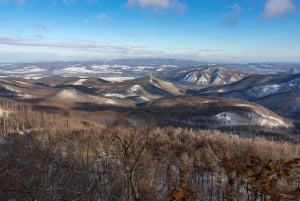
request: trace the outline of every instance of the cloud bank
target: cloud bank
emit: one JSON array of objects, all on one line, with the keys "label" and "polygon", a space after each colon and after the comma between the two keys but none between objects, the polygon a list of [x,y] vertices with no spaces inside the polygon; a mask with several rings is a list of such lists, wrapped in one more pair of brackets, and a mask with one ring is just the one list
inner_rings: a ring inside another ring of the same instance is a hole
[{"label": "cloud bank", "polygon": [[[153,56],[162,54],[161,52],[145,48],[146,47],[131,45],[113,45],[100,43],[93,41],[86,41],[88,40],[80,41],[77,40],[75,41],[51,42],[47,41],[26,38],[5,36],[0,36],[0,45],[17,46],[21,48],[18,48],[19,55],[27,52],[28,49],[25,47],[31,47],[30,51],[37,53],[41,50],[46,50],[50,56],[54,52],[62,52],[61,55],[71,55],[69,54],[79,55],[84,58],[89,57],[89,55],[112,57],[120,57],[120,55],[127,57],[138,57],[142,55]],[[0,51],[2,50],[0,47]]]},{"label": "cloud bank", "polygon": [[[128,58],[151,57],[165,57],[187,59],[194,59],[212,61],[229,58],[222,49],[200,49],[178,50],[161,50],[151,49],[146,47],[133,45],[117,45],[105,44],[94,41],[84,40],[64,41],[56,42],[41,40],[38,36],[34,39],[18,37],[2,36],[0,35],[0,61],[10,62],[13,61],[33,61],[38,60],[41,58],[45,60],[55,60],[59,59],[63,60],[82,59],[115,58]],[[5,45],[2,49],[1,45]],[[13,48],[14,46],[18,48]]]},{"label": "cloud bank", "polygon": [[287,13],[294,12],[296,9],[296,7],[292,1],[293,0],[267,0],[267,2],[265,6],[264,11],[262,16],[267,19],[276,17]]},{"label": "cloud bank", "polygon": [[146,8],[150,8],[156,10],[161,10],[172,9],[177,10],[181,12],[184,12],[186,8],[184,4],[177,0],[128,0],[127,3],[128,6]]}]

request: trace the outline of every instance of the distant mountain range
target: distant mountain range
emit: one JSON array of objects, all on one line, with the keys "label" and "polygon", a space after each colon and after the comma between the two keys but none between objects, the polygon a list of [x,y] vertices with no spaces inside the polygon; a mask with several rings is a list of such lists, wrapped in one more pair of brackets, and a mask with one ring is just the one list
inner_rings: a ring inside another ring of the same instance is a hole
[{"label": "distant mountain range", "polygon": [[[108,60],[86,61],[53,62],[27,63],[0,63],[0,76],[21,77],[37,79],[43,77],[55,76],[70,77],[86,76],[87,77],[111,77],[138,78],[153,75],[157,77],[166,79],[174,77],[175,81],[184,81],[184,73],[196,71],[207,69],[208,72],[198,72],[201,74],[210,74],[214,73],[209,71],[215,68],[226,71],[233,70],[235,74],[238,72],[244,74],[293,74],[300,71],[300,64],[286,63],[260,63],[232,64],[210,64],[199,61],[164,58],[140,58],[138,59],[118,59]],[[212,76],[212,82],[219,77],[218,75],[222,76],[223,73],[227,81],[231,80],[225,76],[226,72],[220,72],[217,76]],[[197,72],[196,75],[187,75],[193,77],[197,76]],[[192,81],[195,78],[191,78]],[[186,79],[187,82],[190,79]]]}]

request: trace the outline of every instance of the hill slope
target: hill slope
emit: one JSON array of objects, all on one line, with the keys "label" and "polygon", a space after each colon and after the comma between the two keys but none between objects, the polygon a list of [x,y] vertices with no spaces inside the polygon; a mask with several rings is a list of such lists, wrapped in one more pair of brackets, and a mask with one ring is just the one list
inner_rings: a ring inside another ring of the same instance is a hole
[{"label": "hill slope", "polygon": [[[237,82],[228,85],[222,86],[208,87],[204,89],[198,90],[191,90],[186,93],[193,94],[211,96],[227,97],[240,99],[255,102],[261,104],[270,109],[280,114],[296,119],[300,119],[298,107],[298,102],[300,99],[300,74],[296,74],[292,75],[253,75],[245,78]],[[288,104],[291,107],[287,107],[287,102]]]},{"label": "hill slope", "polygon": [[[176,97],[159,99],[151,102],[147,107],[153,109],[154,112],[156,108],[162,108],[158,109],[162,116],[166,114],[166,118],[173,119],[177,118],[177,121],[185,121],[187,122],[203,124],[203,120],[210,124],[214,124],[218,126],[234,126],[238,125],[251,126],[251,125],[262,126],[273,128],[279,127],[286,128],[294,127],[292,121],[281,117],[273,112],[257,104],[233,99],[210,97],[179,96]],[[166,113],[160,111],[163,108],[170,111]]]},{"label": "hill slope", "polygon": [[232,83],[237,81],[245,77],[247,74],[240,71],[236,69],[231,68],[217,67],[209,67],[202,69],[202,68],[184,71],[177,73],[167,78],[169,80],[178,83],[193,85],[195,85],[199,87],[204,87],[218,85],[223,85]]}]

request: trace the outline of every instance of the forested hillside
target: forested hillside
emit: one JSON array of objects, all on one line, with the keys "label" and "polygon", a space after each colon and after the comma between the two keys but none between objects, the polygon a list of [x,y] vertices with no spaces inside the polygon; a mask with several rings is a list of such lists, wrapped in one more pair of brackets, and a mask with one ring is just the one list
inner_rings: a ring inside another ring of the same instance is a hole
[{"label": "forested hillside", "polygon": [[37,112],[20,106],[15,109],[22,111],[18,121],[6,128],[8,132],[2,132],[0,139],[0,200],[74,200],[137,201],[141,200],[158,201],[169,201],[247,200],[251,201],[258,200],[299,200],[300,190],[299,186],[300,178],[300,149],[299,144],[277,141],[269,141],[263,138],[243,138],[216,131],[195,130],[169,127],[158,128],[152,120],[138,127],[128,127],[125,114],[116,116],[106,125],[97,124],[97,118],[86,117],[71,113],[65,114],[56,114]]}]

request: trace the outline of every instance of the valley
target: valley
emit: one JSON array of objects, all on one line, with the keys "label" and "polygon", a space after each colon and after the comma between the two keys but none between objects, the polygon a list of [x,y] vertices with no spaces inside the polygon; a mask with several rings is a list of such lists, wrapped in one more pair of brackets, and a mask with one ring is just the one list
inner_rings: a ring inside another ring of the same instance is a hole
[{"label": "valley", "polygon": [[[243,200],[272,200],[274,196],[283,196],[292,201],[296,201],[298,196],[300,140],[299,105],[299,74],[295,73],[300,66],[289,64],[286,69],[282,69],[280,64],[269,67],[261,64],[253,65],[206,64],[187,61],[163,59],[155,60],[138,60],[112,61],[108,64],[85,62],[79,64],[61,63],[29,64],[6,64],[0,66],[1,77],[0,82],[0,163],[0,200],[16,199],[53,200],[109,200],[114,201],[125,200],[136,201],[140,199],[165,201],[170,200],[175,201],[188,199],[196,201]],[[271,67],[270,75],[265,73]],[[256,168],[261,168],[258,174]],[[122,198],[115,196],[121,194]]]},{"label": "valley", "polygon": [[171,0],[0,0],[0,201],[300,201],[300,11],[300,0],[250,0],[232,1],[226,0],[204,1]]},{"label": "valley", "polygon": [[[76,110],[88,112],[100,112],[126,113],[132,121],[146,122],[151,118],[157,120],[157,125],[204,129],[216,129],[244,136],[251,136],[262,135],[266,137],[275,136],[280,136],[287,139],[297,140],[298,136],[299,105],[297,96],[299,89],[299,74],[293,74],[300,67],[295,64],[287,64],[284,69],[281,64],[266,65],[260,64],[206,64],[183,60],[163,59],[149,59],[129,60],[118,60],[91,62],[42,63],[30,64],[3,64],[0,68],[2,75],[0,79],[0,96],[27,104],[36,110],[54,111],[67,110],[71,111]],[[265,74],[268,69],[271,74]]]}]

